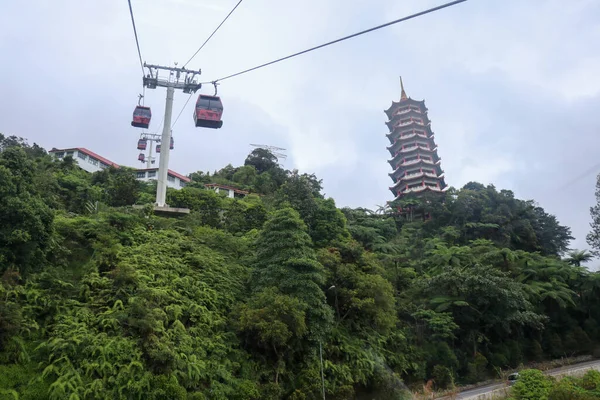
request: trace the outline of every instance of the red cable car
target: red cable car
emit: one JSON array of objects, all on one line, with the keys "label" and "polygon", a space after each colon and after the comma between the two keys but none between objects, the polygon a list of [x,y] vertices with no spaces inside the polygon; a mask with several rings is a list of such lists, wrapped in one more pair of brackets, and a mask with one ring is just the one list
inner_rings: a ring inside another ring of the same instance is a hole
[{"label": "red cable car", "polygon": [[145,139],[140,139],[138,140],[137,149],[140,150],[146,150],[147,144],[147,140]]},{"label": "red cable car", "polygon": [[139,153],[138,160],[138,161],[143,162],[145,161],[145,154],[141,153],[140,155]]},{"label": "red cable car", "polygon": [[223,121],[221,120],[223,111],[223,106],[219,96],[214,96],[204,95],[200,94],[198,98],[194,112],[194,121],[196,127],[200,127],[217,129],[222,127]]},{"label": "red cable car", "polygon": [[156,146],[156,153],[160,153],[161,147],[161,145],[159,144],[157,145]]},{"label": "red cable car", "polygon": [[133,119],[131,123],[132,126],[147,129],[149,126],[151,118],[151,111],[150,107],[148,107],[137,105],[133,113]]},{"label": "red cable car", "polygon": [[174,147],[174,141],[172,136],[170,139],[170,149],[172,150]]}]

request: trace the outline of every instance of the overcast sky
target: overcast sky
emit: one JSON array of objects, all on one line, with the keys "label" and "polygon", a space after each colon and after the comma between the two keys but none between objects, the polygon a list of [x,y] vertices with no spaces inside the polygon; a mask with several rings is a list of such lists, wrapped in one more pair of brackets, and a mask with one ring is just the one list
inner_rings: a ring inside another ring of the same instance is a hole
[{"label": "overcast sky", "polygon": [[[286,168],[316,174],[324,180],[325,191],[339,206],[372,207],[391,199],[384,109],[400,98],[399,75],[403,77],[408,96],[426,101],[448,184],[459,187],[472,180],[514,191],[519,198],[534,199],[574,230],[574,248],[586,248],[585,236],[589,229],[589,207],[594,204],[595,175],[600,171],[600,2],[596,0],[473,0],[223,82],[218,89],[225,107],[222,130],[195,129],[192,121],[192,100],[173,129],[175,148],[171,155],[171,169],[181,173],[219,169],[229,163],[241,166],[253,142],[287,148]],[[129,125],[141,86],[140,69],[126,0],[85,1],[67,0],[0,1],[0,51],[3,57],[0,78],[0,133],[22,136],[45,147],[85,147],[119,164],[138,166],[136,144],[140,130]],[[269,60],[440,4],[446,0],[306,0],[299,2],[275,0],[246,0],[188,67],[202,69],[203,80],[212,80]],[[144,61],[155,64],[185,63],[238,0],[132,0]],[[165,89],[146,90],[146,103],[154,110],[150,132],[159,129],[164,109]],[[174,116],[179,113],[188,95],[178,92],[175,97]],[[210,86],[201,91],[212,94]]]}]

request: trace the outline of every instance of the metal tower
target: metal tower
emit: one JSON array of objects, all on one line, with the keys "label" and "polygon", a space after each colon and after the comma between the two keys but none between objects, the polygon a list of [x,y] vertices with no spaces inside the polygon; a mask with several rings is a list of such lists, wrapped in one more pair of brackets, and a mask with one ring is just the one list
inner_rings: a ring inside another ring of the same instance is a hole
[{"label": "metal tower", "polygon": [[[155,205],[159,208],[168,207],[165,203],[166,199],[167,180],[170,149],[172,108],[175,89],[179,89],[186,93],[194,93],[201,88],[201,84],[196,79],[197,75],[201,75],[201,70],[195,71],[183,68],[158,66],[144,63],[144,67],[148,69],[148,73],[143,79],[143,85],[149,89],[155,89],[158,87],[163,87],[167,88],[164,123],[161,138],[161,142],[167,144],[161,150],[159,165],[157,188],[156,201]],[[159,71],[168,71],[168,77],[159,77]]]}]

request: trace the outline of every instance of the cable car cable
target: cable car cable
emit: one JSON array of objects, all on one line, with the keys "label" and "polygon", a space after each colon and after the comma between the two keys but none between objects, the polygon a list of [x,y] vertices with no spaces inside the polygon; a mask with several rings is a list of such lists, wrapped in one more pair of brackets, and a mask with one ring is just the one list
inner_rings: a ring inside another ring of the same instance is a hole
[{"label": "cable car cable", "polygon": [[171,129],[173,129],[173,128],[182,114],[184,110],[187,105],[193,94],[194,93],[190,93],[190,94],[188,97],[188,98],[180,111],[174,122],[171,126]]},{"label": "cable car cable", "polygon": [[213,81],[203,82],[203,84],[207,84],[224,80],[250,72],[276,63],[304,54],[330,45],[368,33],[389,26],[430,13],[461,3],[468,1],[466,0],[456,0],[451,2],[401,18],[375,27],[352,34],[326,43],[298,52],[248,69],[217,79]]},{"label": "cable car cable", "polygon": [[225,22],[241,3],[244,0],[239,0],[238,2],[229,13],[217,27],[210,35],[200,47],[192,56],[183,66],[184,69],[192,60],[202,49]]},{"label": "cable car cable", "polygon": [[137,49],[140,64],[142,72],[142,76],[144,76],[144,69],[143,64],[140,47],[134,17],[132,9],[131,0],[128,0],[128,2],[134,33]]}]

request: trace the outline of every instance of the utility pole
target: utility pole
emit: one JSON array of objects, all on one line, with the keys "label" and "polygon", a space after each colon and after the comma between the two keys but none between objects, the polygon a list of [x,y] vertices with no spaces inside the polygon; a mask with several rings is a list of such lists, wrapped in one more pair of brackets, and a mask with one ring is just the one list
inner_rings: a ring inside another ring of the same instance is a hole
[{"label": "utility pole", "polygon": [[[143,79],[144,86],[150,89],[155,89],[158,87],[163,87],[167,88],[164,123],[161,139],[161,153],[159,165],[157,190],[155,206],[158,208],[168,208],[166,201],[166,196],[168,169],[170,150],[171,126],[172,109],[175,89],[179,89],[186,93],[194,93],[201,88],[201,83],[197,83],[196,76],[201,74],[201,70],[195,71],[182,68],[153,65],[144,63],[144,67],[149,69],[149,73]],[[159,77],[159,71],[168,71],[168,78],[163,78]]]}]

